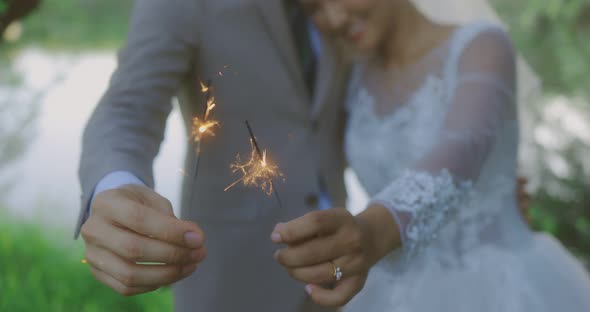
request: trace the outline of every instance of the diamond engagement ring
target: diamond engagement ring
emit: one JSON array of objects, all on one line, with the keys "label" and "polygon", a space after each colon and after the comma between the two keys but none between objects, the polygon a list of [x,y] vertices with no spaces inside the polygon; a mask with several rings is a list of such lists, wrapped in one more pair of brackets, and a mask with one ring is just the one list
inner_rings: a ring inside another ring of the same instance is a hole
[{"label": "diamond engagement ring", "polygon": [[343,275],[343,273],[340,267],[336,265],[333,261],[329,262],[332,264],[333,268],[333,275],[336,281],[340,281],[342,279]]}]

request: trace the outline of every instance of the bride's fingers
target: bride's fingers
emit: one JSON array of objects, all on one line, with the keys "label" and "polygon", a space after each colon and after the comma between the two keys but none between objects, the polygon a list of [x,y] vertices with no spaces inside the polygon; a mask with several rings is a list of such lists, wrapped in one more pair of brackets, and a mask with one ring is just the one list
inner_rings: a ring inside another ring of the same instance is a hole
[{"label": "bride's fingers", "polygon": [[337,208],[323,211],[315,211],[286,223],[277,224],[271,235],[272,242],[278,243],[291,244],[303,241],[317,236],[331,233],[335,231],[344,223],[350,220],[350,214],[344,209],[335,209]]},{"label": "bride's fingers", "polygon": [[340,236],[332,235],[330,236],[323,236],[307,241],[303,244],[292,246],[276,251],[275,256],[276,259],[279,263],[287,268],[292,268],[309,266],[323,263],[346,255],[351,253],[348,249],[347,242],[339,239]]},{"label": "bride's fingers", "polygon": [[335,282],[334,272],[333,267],[331,263],[323,263],[317,265],[287,270],[291,277],[302,282],[312,284],[316,284],[320,285]]},{"label": "bride's fingers", "polygon": [[340,307],[346,304],[357,294],[361,291],[364,286],[366,276],[357,275],[352,277],[346,278],[337,284],[337,286],[333,289],[327,289],[314,284],[309,284],[306,286],[306,290],[316,304],[326,307]]},{"label": "bride's fingers", "polygon": [[295,279],[306,283],[323,285],[336,282],[335,270],[335,266],[340,268],[340,272],[342,272],[342,278],[345,278],[360,274],[364,274],[363,264],[361,262],[358,258],[346,256],[330,262],[325,262],[320,264],[309,266],[289,269],[288,271],[291,276]]}]

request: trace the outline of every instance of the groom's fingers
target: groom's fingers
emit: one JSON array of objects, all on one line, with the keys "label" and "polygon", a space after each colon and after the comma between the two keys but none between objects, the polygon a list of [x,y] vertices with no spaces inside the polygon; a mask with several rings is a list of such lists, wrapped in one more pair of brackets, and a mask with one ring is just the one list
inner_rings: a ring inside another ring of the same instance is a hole
[{"label": "groom's fingers", "polygon": [[86,258],[91,266],[96,268],[106,273],[127,287],[133,288],[154,287],[159,287],[171,284],[192,274],[196,270],[197,264],[188,264],[183,266],[161,265],[142,265],[128,262],[107,250],[98,247],[90,246],[86,251]]},{"label": "groom's fingers", "polygon": [[277,224],[271,236],[272,242],[279,243],[290,244],[303,241],[319,235],[323,235],[331,233],[337,229],[346,218],[348,212],[344,209],[331,209],[329,210],[312,212],[286,223]]},{"label": "groom's fingers", "polygon": [[307,284],[306,289],[312,299],[317,304],[326,307],[340,307],[346,304],[357,294],[361,291],[367,277],[358,275],[353,277],[347,278],[338,283],[334,289],[329,289],[323,288],[317,285]]},{"label": "groom's fingers", "polygon": [[120,294],[124,296],[131,296],[149,292],[153,291],[160,288],[156,286],[148,287],[128,287],[124,285],[120,282],[111,276],[97,268],[90,265],[90,270],[96,279],[112,289]]},{"label": "groom's fingers", "polygon": [[[138,202],[131,201],[120,197],[115,197],[110,205],[105,205],[100,213],[113,223],[131,230],[137,233],[179,246],[189,248],[198,248],[202,246],[204,242],[204,236],[202,232],[196,224],[178,219],[169,215],[148,207],[148,205]],[[189,232],[191,236],[188,236]]]},{"label": "groom's fingers", "polygon": [[[86,223],[91,222],[95,219],[102,219],[97,222],[104,221],[130,230],[137,233],[182,247],[193,248],[198,248],[204,245],[204,234],[196,224],[178,219],[174,216],[170,202],[149,188],[142,186],[127,185],[116,189],[109,190],[96,194],[92,202],[92,214]],[[93,233],[84,225],[81,232],[91,236],[98,235],[103,233]]]},{"label": "groom's fingers", "polygon": [[181,247],[148,237],[102,222],[95,222],[88,225],[96,228],[96,232],[102,233],[102,235],[97,237],[93,243],[97,246],[109,250],[124,259],[130,262],[143,262],[162,263],[180,265],[199,262],[203,260],[206,255],[205,248],[194,249]]}]

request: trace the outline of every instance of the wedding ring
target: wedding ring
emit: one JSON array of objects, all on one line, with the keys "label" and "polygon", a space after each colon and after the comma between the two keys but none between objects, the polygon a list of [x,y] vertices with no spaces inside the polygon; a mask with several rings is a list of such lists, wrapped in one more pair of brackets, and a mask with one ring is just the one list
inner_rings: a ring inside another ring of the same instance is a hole
[{"label": "wedding ring", "polygon": [[332,264],[333,270],[333,277],[334,277],[336,281],[340,281],[342,279],[343,275],[343,273],[340,267],[336,265],[333,261],[329,262]]}]

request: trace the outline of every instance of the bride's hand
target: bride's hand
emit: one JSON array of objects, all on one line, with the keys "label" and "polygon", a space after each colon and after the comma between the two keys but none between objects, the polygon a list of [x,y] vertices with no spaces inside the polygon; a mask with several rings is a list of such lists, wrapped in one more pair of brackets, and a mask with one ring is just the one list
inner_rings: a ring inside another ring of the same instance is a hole
[{"label": "bride's hand", "polygon": [[[345,209],[336,208],[329,210],[312,212],[290,222],[277,224],[271,236],[273,242],[287,245],[287,247],[276,252],[275,257],[280,264],[284,266],[292,277],[303,282],[307,283],[306,290],[317,304],[324,306],[342,306],[352,299],[363,287],[370,269],[375,264],[393,248],[395,244],[386,235],[396,238],[396,225],[388,211],[381,207],[371,207],[361,214],[355,217]],[[339,279],[336,272],[337,267],[342,274]]]}]

